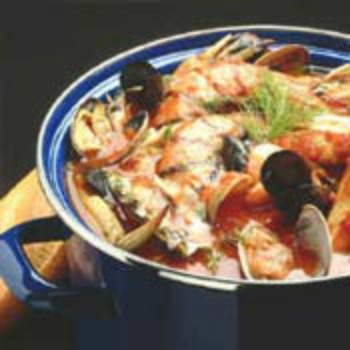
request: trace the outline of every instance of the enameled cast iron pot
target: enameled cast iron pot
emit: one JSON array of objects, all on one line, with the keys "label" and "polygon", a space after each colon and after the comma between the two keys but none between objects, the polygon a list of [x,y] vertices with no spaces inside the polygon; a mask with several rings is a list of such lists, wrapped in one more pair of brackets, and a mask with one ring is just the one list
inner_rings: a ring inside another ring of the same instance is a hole
[{"label": "enameled cast iron pot", "polygon": [[[350,299],[349,276],[330,279],[313,280],[306,283],[254,283],[195,276],[147,261],[139,257],[116,248],[99,238],[81,219],[72,205],[66,190],[64,170],[70,151],[69,127],[77,107],[89,97],[103,97],[119,88],[119,72],[124,65],[132,61],[148,60],[163,73],[169,73],[184,59],[198,52],[228,33],[233,32],[251,31],[263,37],[276,39],[276,44],[299,43],[309,47],[313,65],[331,68],[350,61],[350,35],[304,27],[262,26],[226,27],[192,32],[155,41],[120,54],[104,62],[77,80],[58,98],[49,111],[41,128],[37,153],[37,163],[43,189],[49,201],[57,212],[58,218],[33,221],[16,227],[0,236],[0,272],[17,297],[36,308],[56,310],[77,317],[81,349],[109,349],[132,350],[140,349],[169,350],[229,350],[259,348],[292,345],[314,346],[316,338],[324,343],[328,341],[329,330],[332,326],[341,333],[341,321],[337,322],[335,315],[344,309],[341,300]],[[23,252],[21,244],[26,242],[55,240],[63,237],[67,239],[71,286],[58,286],[46,281],[34,271]]]}]

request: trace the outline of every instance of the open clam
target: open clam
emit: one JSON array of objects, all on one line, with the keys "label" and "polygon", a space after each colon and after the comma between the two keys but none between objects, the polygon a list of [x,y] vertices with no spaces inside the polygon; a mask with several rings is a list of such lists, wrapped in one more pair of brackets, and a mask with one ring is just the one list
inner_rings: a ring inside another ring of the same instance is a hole
[{"label": "open clam", "polygon": [[125,219],[129,219],[128,210],[123,203],[120,202],[112,190],[106,174],[100,170],[93,170],[85,175],[88,184],[93,189],[95,193],[90,193],[83,189],[79,190],[79,195],[83,204],[90,212],[97,223],[100,227],[108,241],[119,247],[129,251],[136,249],[141,246],[155,234],[169,208],[166,206],[146,220],[135,222],[131,230],[130,229],[127,233],[122,223]]},{"label": "open clam", "polygon": [[258,65],[266,66],[271,69],[280,71],[285,73],[294,74],[301,73],[308,64],[309,62],[309,53],[306,47],[302,46],[303,45],[290,44],[277,49],[273,51],[270,51],[263,55],[254,62]]},{"label": "open clam", "polygon": [[327,81],[350,81],[350,63],[348,63],[343,65],[342,65],[332,70],[327,74],[324,76],[324,80]]},{"label": "open clam", "polygon": [[[254,221],[250,221],[239,234],[237,247],[242,271],[245,277],[250,280],[263,279],[286,279],[296,266],[292,249],[283,243],[277,235],[264,226]],[[330,269],[332,253],[330,236],[328,227],[323,215],[315,206],[307,204],[303,208],[296,225],[296,249],[305,253],[307,252],[314,262],[312,271],[307,272],[314,277],[327,275]]]},{"label": "open clam", "polygon": [[320,98],[324,100],[331,109],[335,109],[342,113],[348,113],[350,106],[350,64],[349,63],[340,66],[332,70],[321,79],[320,83],[315,87],[314,91]]},{"label": "open clam", "polygon": [[241,173],[239,174],[234,174],[234,176],[221,184],[214,190],[209,199],[207,205],[207,211],[208,217],[210,222],[214,222],[219,208],[222,203],[225,199],[230,193],[242,194],[245,193],[252,184],[252,178],[246,174]]},{"label": "open clam", "polygon": [[71,130],[71,138],[72,144],[79,155],[86,157],[88,159],[84,164],[84,168],[95,168],[125,160],[138,146],[145,136],[147,132],[149,124],[149,114],[145,111],[141,111],[130,119],[125,125],[123,125],[125,116],[122,111],[118,111],[119,114],[123,114],[118,117],[118,125],[115,125],[116,118],[111,119],[108,110],[108,106],[97,100],[93,100],[88,103],[80,107],[74,119]]},{"label": "open clam", "polygon": [[242,271],[245,277],[250,280],[265,279],[278,280],[286,278],[293,268],[294,264],[294,257],[291,249],[280,241],[279,237],[266,227],[255,221],[250,221],[238,235],[238,241],[237,248]]},{"label": "open clam", "polygon": [[214,45],[204,52],[203,56],[208,57],[218,58],[223,57],[230,55],[245,60],[247,60],[265,51],[267,46],[273,41],[269,39],[264,39],[260,38],[253,34],[249,33],[240,33],[236,35],[229,34],[223,38]]},{"label": "open clam", "polygon": [[72,143],[75,149],[80,155],[84,155],[99,152],[106,144],[108,135],[113,131],[113,126],[110,120],[106,116],[106,105],[96,99],[90,99],[79,108],[72,125],[71,132],[71,137]]},{"label": "open clam", "polygon": [[313,205],[307,204],[303,208],[296,225],[296,240],[298,248],[304,251],[307,251],[314,255],[317,261],[316,265],[312,272],[312,276],[323,276],[328,274],[330,268],[332,256],[332,251],[331,238],[327,222],[319,209]]},{"label": "open clam", "polygon": [[128,233],[116,242],[116,246],[129,251],[134,250],[143,245],[147,241],[155,234],[163,219],[169,207],[165,207],[165,208],[151,218],[144,224],[138,227],[131,232]]}]

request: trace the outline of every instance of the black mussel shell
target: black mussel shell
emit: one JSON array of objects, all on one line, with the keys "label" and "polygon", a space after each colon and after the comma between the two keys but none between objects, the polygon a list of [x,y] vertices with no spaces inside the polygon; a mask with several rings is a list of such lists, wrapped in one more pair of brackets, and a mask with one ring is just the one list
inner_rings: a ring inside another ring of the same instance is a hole
[{"label": "black mussel shell", "polygon": [[103,198],[112,200],[113,198],[109,184],[106,175],[103,170],[98,169],[94,169],[94,170],[87,171],[84,175],[84,177],[89,186],[99,195]]},{"label": "black mussel shell", "polygon": [[143,110],[139,112],[128,121],[125,125],[125,129],[130,129],[134,131],[135,131],[139,130],[145,121],[145,120],[148,116],[148,112]]},{"label": "black mussel shell", "polygon": [[274,200],[276,207],[288,214],[289,217],[296,219],[300,213],[302,209],[305,204],[311,204],[315,206],[319,209],[325,214],[328,212],[329,206],[322,196],[320,196],[316,188],[312,185],[301,185],[294,188],[288,189],[274,196]]},{"label": "black mussel shell", "polygon": [[325,214],[328,209],[328,204],[316,186],[312,182],[310,169],[306,162],[297,154],[291,151],[285,150],[272,154],[265,162],[261,171],[261,180],[265,188],[271,195],[277,207],[281,210],[289,214],[290,217],[296,218],[305,204],[313,204]]},{"label": "black mussel shell", "polygon": [[232,136],[225,136],[222,151],[222,156],[225,168],[228,171],[240,171],[244,170],[247,164],[248,160],[248,150],[246,145],[239,139]]},{"label": "black mussel shell", "polygon": [[272,154],[270,157],[269,156],[263,165],[261,172],[261,180],[266,190],[272,195],[277,195],[289,189],[293,189],[302,185],[311,185],[311,173],[309,167],[302,157],[294,152],[287,150],[283,150]]},{"label": "black mussel shell", "polygon": [[150,63],[141,61],[131,63],[125,66],[121,73],[120,82],[121,80],[121,86],[125,94],[127,102],[135,105],[139,108],[148,110],[149,111],[156,108],[162,100],[164,92],[163,80],[161,75]]}]

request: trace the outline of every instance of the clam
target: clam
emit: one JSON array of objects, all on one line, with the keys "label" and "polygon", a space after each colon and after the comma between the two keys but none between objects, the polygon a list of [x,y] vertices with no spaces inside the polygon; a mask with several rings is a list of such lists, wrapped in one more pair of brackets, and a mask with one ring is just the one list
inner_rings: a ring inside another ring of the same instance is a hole
[{"label": "clam", "polygon": [[[85,173],[85,179],[87,183],[94,192],[108,205],[110,209],[119,221],[121,226],[125,232],[133,229],[138,226],[145,221],[135,213],[132,209],[132,203],[125,201],[121,200],[122,196],[119,192],[117,193],[113,187],[111,179],[111,175],[102,170],[90,170]],[[119,182],[120,182],[123,187],[124,178],[120,178]]]},{"label": "clam", "polygon": [[113,126],[109,118],[106,117],[106,105],[96,99],[90,99],[79,108],[72,125],[71,130],[71,139],[74,147],[78,154],[83,155],[100,152],[109,140],[107,138],[113,130]]},{"label": "clam", "polygon": [[233,55],[242,59],[247,60],[259,54],[264,51],[268,45],[273,41],[269,39],[262,39],[255,35],[250,33],[240,33],[235,35],[229,34],[224,37],[215,44],[205,51],[203,55],[206,57],[218,58]]},{"label": "clam", "polygon": [[222,203],[229,194],[234,193],[238,195],[245,193],[252,184],[252,180],[249,175],[240,173],[241,174],[236,174],[230,179],[228,179],[222,183],[214,190],[209,199],[207,205],[207,211],[208,217],[210,222],[214,222],[219,208]]},{"label": "clam", "polygon": [[115,243],[116,245],[121,248],[129,251],[134,250],[140,247],[152,237],[156,232],[168,210],[168,207],[166,207],[159,212],[159,213],[155,215],[144,224],[138,227],[132,231],[128,233]]},{"label": "clam", "polygon": [[117,162],[121,162],[126,160],[140,145],[145,139],[147,135],[149,124],[149,114],[143,111],[139,113],[128,122],[124,128],[124,132],[127,132],[127,129],[132,129],[135,134],[131,141],[130,141],[128,145],[124,150],[118,157]]},{"label": "clam", "polygon": [[[149,116],[147,111],[141,111],[131,118],[127,124],[123,127],[121,121],[119,126],[114,125],[111,120],[106,114],[88,114],[84,108],[78,112],[71,129],[71,138],[73,146],[81,156],[87,156],[88,160],[82,163],[83,168],[97,168],[117,163],[125,160],[135,151],[145,138],[147,134],[149,123]],[[128,134],[132,134],[132,137],[127,137]]]},{"label": "clam", "polygon": [[145,109],[149,111],[155,109],[159,104],[163,98],[164,92],[163,79],[161,75],[150,63],[142,61],[130,63],[124,67],[121,73],[120,80],[122,88],[125,94],[126,101],[140,109]]},{"label": "clam", "polygon": [[309,55],[307,48],[301,45],[294,44],[290,44],[268,52],[259,58],[255,62],[256,64],[262,66],[266,66],[272,69],[280,71],[286,73],[295,74],[299,73],[308,65],[310,60]]},{"label": "clam", "polygon": [[324,76],[323,80],[326,81],[343,81],[348,82],[350,79],[350,63],[348,63],[343,65],[342,65],[332,70],[327,74]]},{"label": "clam", "polygon": [[[280,280],[287,279],[292,271],[296,267],[296,263],[294,259],[292,249],[283,243],[277,235],[261,224],[254,221],[250,221],[239,234],[237,238],[237,248],[242,271],[245,277],[250,280],[265,279],[276,279]],[[295,235],[296,249],[304,253],[307,252],[315,261],[315,265],[310,273],[312,277],[324,276],[328,274],[330,268],[332,256],[332,252],[330,236],[328,226],[322,213],[313,205],[307,204],[303,208],[297,221]]]},{"label": "clam", "polygon": [[327,103],[328,106],[342,113],[348,113],[350,108],[350,64],[348,63],[334,69],[324,76],[321,80],[320,84],[316,85],[314,89],[315,94]]},{"label": "clam", "polygon": [[241,265],[241,269],[245,277],[250,280],[265,279],[285,279],[293,269],[295,263],[292,250],[287,246],[281,242],[278,236],[266,227],[255,221],[250,221],[238,235],[237,240],[238,241],[237,245],[239,260]]},{"label": "clam", "polygon": [[[91,213],[92,217],[98,225],[104,235],[109,242],[114,243],[116,242],[125,235],[125,230],[115,214],[113,206],[113,198],[101,175],[103,173],[95,174],[91,174],[91,178],[88,182],[94,190],[94,193],[87,191],[84,187],[71,185],[69,187],[76,189],[79,198],[83,206]],[[68,174],[69,184],[73,183],[73,175],[69,172]]]},{"label": "clam", "polygon": [[[124,204],[119,201],[117,197],[113,192],[108,181],[107,175],[102,170],[93,170],[85,175],[88,184],[94,189],[97,194],[90,194],[81,189],[79,194],[83,204],[89,209],[97,223],[99,224],[104,234],[108,241],[117,246],[128,251],[136,249],[141,246],[155,234],[168,209],[167,206],[154,215],[146,221],[134,220],[132,231],[127,232],[120,221],[130,220],[130,210]],[[134,214],[133,219],[137,219],[136,214]]]},{"label": "clam", "polygon": [[332,251],[331,238],[328,225],[323,215],[317,207],[308,204],[303,207],[296,225],[296,239],[297,247],[303,251],[311,252],[317,260],[317,266],[312,272],[312,276],[324,276],[328,274],[331,265],[332,255]]}]

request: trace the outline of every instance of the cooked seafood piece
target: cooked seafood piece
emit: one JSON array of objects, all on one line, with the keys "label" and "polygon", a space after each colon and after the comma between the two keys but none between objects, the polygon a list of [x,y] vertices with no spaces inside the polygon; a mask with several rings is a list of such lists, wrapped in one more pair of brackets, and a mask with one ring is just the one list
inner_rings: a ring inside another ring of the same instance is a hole
[{"label": "cooked seafood piece", "polygon": [[307,68],[310,59],[308,49],[302,45],[290,44],[281,47],[277,49],[266,53],[256,60],[256,65],[266,66],[271,69],[280,71],[285,73],[294,74],[301,74]]},{"label": "cooked seafood piece", "polygon": [[252,221],[250,221],[239,234],[238,238],[238,250],[242,271],[246,278],[251,280],[260,279],[285,279],[295,266],[295,263],[292,250],[278,239],[278,236],[259,223]]},{"label": "cooked seafood piece", "polygon": [[296,224],[296,240],[299,250],[310,252],[317,258],[317,263],[312,272],[312,276],[323,276],[328,274],[331,265],[332,255],[332,251],[329,228],[323,214],[315,206],[307,204],[303,208]]},{"label": "cooked seafood piece", "polygon": [[81,155],[94,154],[102,150],[112,142],[111,138],[114,131],[114,127],[110,119],[107,118],[106,113],[106,105],[96,99],[90,99],[80,107],[75,117],[71,130],[71,137],[72,143],[76,151]]},{"label": "cooked seafood piece", "polygon": [[328,222],[332,237],[333,249],[339,252],[350,253],[350,168],[348,165],[340,182],[335,199],[335,203],[331,210],[328,218]]},{"label": "cooked seafood piece", "polygon": [[[298,44],[272,45],[273,40],[248,33],[225,36],[211,46],[181,63],[172,74],[164,76],[148,62],[133,62],[125,66],[120,75],[121,91],[114,97],[87,100],[76,112],[71,126],[71,142],[78,156],[68,168],[67,176],[70,193],[84,216],[110,242],[121,249],[131,250],[144,257],[170,266],[227,278],[246,278],[254,280],[283,280],[332,275],[343,269],[330,268],[333,258],[350,254],[350,105],[350,63],[323,74],[312,70],[312,49]],[[218,268],[213,272],[213,260],[217,259]]]},{"label": "cooked seafood piece", "polygon": [[158,214],[153,217],[147,222],[128,233],[117,241],[116,240],[115,245],[121,248],[129,251],[134,250],[140,247],[148,241],[157,231],[168,209],[167,206]]},{"label": "cooked seafood piece", "polygon": [[231,173],[224,177],[221,182],[212,192],[208,200],[207,209],[208,216],[209,220],[213,223],[215,221],[217,212],[219,208],[228,195],[234,193],[232,194],[240,195],[248,191],[252,184],[252,180],[250,176],[246,174],[237,174]]}]

